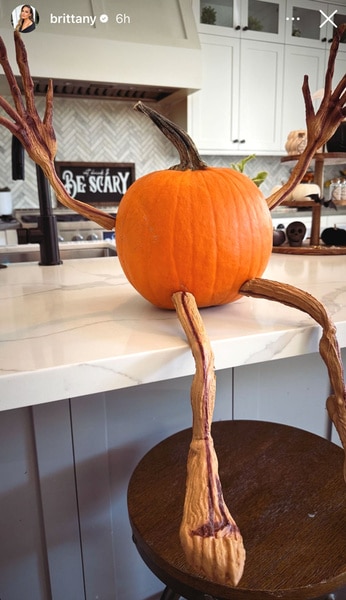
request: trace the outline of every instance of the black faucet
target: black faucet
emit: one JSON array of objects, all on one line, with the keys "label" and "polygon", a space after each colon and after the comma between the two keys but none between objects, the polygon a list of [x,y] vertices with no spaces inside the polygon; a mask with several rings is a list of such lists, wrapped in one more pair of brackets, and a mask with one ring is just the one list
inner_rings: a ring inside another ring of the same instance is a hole
[{"label": "black faucet", "polygon": [[[61,264],[56,218],[52,211],[51,196],[49,184],[41,168],[36,164],[36,172],[40,214],[38,218],[38,228],[30,229],[18,229],[18,240],[20,244],[29,243],[39,243],[40,247],[40,260],[39,264],[43,266],[49,266]],[[24,148],[17,138],[13,135],[12,142],[12,179],[24,179]]]}]

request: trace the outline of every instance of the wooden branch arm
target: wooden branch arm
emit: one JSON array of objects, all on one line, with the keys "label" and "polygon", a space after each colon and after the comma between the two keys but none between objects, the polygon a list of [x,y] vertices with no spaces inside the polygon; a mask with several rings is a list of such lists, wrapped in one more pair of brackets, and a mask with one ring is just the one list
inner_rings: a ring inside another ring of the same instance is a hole
[{"label": "wooden branch arm", "polygon": [[57,146],[53,124],[53,89],[52,82],[49,83],[46,99],[45,114],[42,122],[36,109],[34,97],[34,88],[28,64],[26,49],[19,32],[14,32],[14,36],[16,52],[16,58],[22,79],[26,106],[24,104],[20,90],[8,60],[5,45],[0,37],[0,63],[8,81],[15,106],[15,110],[5,99],[0,96],[0,105],[10,118],[0,117],[0,125],[4,126],[19,139],[32,160],[41,167],[56,194],[59,201],[65,206],[94,221],[105,229],[110,230],[114,229],[115,223],[114,218],[107,213],[75,199],[70,196],[57,175],[54,164]]},{"label": "wooden branch arm", "polygon": [[259,298],[263,298],[276,301],[286,305],[300,310],[308,314],[321,326],[323,331],[319,346],[321,356],[326,364],[333,393],[327,398],[327,407],[329,415],[336,428],[345,451],[344,478],[346,483],[346,393],[343,366],[339,347],[336,336],[336,329],[323,304],[314,297],[306,292],[293,286],[259,278],[255,278],[244,283],[239,290],[243,295]]},{"label": "wooden branch arm", "polygon": [[346,114],[345,104],[346,102],[346,74],[337,85],[333,93],[331,90],[335,61],[341,38],[346,30],[346,24],[344,23],[337,28],[331,45],[327,69],[325,79],[324,95],[317,113],[315,114],[311,98],[309,86],[308,77],[304,76],[303,89],[303,95],[305,103],[307,131],[307,146],[299,158],[294,168],[288,181],[277,191],[267,198],[267,202],[268,206],[271,210],[283,202],[300,182],[307,170],[314,155],[332,136]]},{"label": "wooden branch arm", "polygon": [[16,110],[18,115],[24,118],[25,112],[25,108],[23,102],[21,93],[8,59],[6,48],[1,37],[0,38],[0,63],[2,67],[10,88],[11,94],[13,98],[15,105]]},{"label": "wooden branch arm", "polygon": [[110,231],[115,228],[115,220],[113,216],[92,206],[71,197],[66,190],[62,182],[59,178],[56,172],[55,166],[53,160],[49,163],[45,162],[41,164],[42,169],[46,176],[56,195],[58,200],[66,207],[99,224],[102,228]]}]

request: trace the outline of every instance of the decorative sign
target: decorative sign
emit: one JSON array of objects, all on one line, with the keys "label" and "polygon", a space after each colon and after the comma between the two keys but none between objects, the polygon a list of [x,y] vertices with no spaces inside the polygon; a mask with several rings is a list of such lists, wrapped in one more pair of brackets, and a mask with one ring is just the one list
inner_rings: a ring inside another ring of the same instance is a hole
[{"label": "decorative sign", "polygon": [[57,173],[64,185],[67,191],[73,198],[91,205],[113,205],[118,204],[129,187],[135,181],[135,167],[134,163],[97,163],[75,162],[56,162],[55,165]]}]

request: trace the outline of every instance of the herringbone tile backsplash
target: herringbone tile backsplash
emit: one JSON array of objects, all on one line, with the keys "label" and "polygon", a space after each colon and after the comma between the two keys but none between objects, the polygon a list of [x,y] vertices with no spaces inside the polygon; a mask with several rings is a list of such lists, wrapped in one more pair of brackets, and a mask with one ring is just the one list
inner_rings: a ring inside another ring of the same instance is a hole
[{"label": "herringbone tile backsplash", "polygon": [[[166,168],[177,162],[177,154],[172,146],[147,118],[133,110],[132,104],[100,100],[54,98],[54,124],[58,145],[57,160],[66,161],[119,162],[135,162],[136,178],[152,171]],[[25,173],[25,181],[12,181],[11,158],[11,134],[4,128],[0,129],[0,187],[8,186],[12,191],[14,208],[38,208],[35,165],[26,156]],[[257,156],[255,160],[249,163],[246,171],[249,176],[263,170],[269,172],[269,176],[261,188],[265,195],[268,195],[272,187],[285,181],[289,173],[289,167],[280,163],[280,158]],[[223,156],[209,156],[204,158],[209,165],[227,167],[233,162],[237,162],[241,157]],[[37,107],[40,114],[44,114],[44,98],[37,98]],[[12,103],[11,97],[7,99]]]}]

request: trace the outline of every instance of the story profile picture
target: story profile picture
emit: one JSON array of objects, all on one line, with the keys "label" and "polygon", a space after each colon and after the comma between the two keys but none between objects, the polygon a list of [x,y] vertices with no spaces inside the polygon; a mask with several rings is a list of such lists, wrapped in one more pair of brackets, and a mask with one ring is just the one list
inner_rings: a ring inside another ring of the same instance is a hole
[{"label": "story profile picture", "polygon": [[13,29],[22,33],[28,33],[33,32],[36,28],[39,22],[39,15],[36,9],[33,5],[27,4],[17,5],[13,10],[11,14],[11,22]]}]

